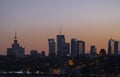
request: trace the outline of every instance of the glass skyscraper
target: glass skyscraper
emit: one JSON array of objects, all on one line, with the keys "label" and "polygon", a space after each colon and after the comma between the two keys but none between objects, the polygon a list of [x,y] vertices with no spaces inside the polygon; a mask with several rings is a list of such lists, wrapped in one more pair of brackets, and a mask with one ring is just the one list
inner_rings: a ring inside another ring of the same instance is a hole
[{"label": "glass skyscraper", "polygon": [[114,48],[115,50],[114,45],[115,41],[112,39],[111,38],[108,42],[108,54],[110,55],[114,55],[115,54],[114,51],[115,51]]},{"label": "glass skyscraper", "polygon": [[57,55],[60,56],[64,56],[64,51],[65,39],[64,35],[57,35]]},{"label": "glass skyscraper", "polygon": [[49,45],[49,56],[55,56],[56,55],[55,50],[55,43],[54,39],[48,39]]}]

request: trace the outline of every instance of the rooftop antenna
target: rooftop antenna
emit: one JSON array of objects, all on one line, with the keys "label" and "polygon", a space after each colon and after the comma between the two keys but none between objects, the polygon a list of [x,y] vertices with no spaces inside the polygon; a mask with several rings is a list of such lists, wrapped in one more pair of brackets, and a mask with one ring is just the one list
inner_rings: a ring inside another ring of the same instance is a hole
[{"label": "rooftop antenna", "polygon": [[15,31],[15,39],[17,39],[17,33]]},{"label": "rooftop antenna", "polygon": [[60,26],[60,35],[62,35],[62,26]]}]

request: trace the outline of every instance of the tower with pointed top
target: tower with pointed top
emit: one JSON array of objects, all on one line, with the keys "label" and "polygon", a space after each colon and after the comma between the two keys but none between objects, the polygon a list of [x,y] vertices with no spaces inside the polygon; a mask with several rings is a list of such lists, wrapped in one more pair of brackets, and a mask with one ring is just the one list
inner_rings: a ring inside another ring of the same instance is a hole
[{"label": "tower with pointed top", "polygon": [[23,49],[23,47],[19,45],[17,38],[17,34],[15,32],[14,43],[12,44],[12,48],[7,48],[7,55],[10,56],[23,57],[24,57],[25,49],[24,47]]},{"label": "tower with pointed top", "polygon": [[14,43],[18,44],[17,43],[17,33],[15,31]]},{"label": "tower with pointed top", "polygon": [[60,35],[62,35],[62,26],[60,26]]},{"label": "tower with pointed top", "polygon": [[57,35],[57,55],[59,56],[63,56],[64,54],[64,48],[63,48],[65,43],[65,39],[64,35]]},{"label": "tower with pointed top", "polygon": [[69,43],[66,43],[65,40],[65,35],[62,34],[62,27],[60,27],[60,33],[61,34],[57,35],[57,56],[62,57],[63,56],[67,56],[69,53]]}]

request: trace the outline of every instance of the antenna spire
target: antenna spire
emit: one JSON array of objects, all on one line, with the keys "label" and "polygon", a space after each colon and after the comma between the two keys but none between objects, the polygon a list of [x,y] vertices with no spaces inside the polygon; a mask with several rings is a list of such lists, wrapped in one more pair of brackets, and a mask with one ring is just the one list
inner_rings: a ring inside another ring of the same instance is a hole
[{"label": "antenna spire", "polygon": [[13,39],[17,39],[17,33],[15,31],[15,38]]},{"label": "antenna spire", "polygon": [[60,26],[60,35],[62,35],[62,26]]}]

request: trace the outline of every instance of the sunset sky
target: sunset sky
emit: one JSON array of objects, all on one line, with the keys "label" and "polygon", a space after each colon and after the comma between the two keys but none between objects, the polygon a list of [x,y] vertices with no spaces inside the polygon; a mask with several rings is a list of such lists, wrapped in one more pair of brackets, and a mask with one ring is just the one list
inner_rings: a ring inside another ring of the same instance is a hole
[{"label": "sunset sky", "polygon": [[86,41],[86,52],[89,52],[90,48],[91,45],[95,45],[97,48],[97,52],[99,52],[101,48],[105,48],[107,51],[107,46],[108,40],[112,37],[113,39],[120,40],[120,0],[0,0],[0,55],[6,55],[7,51],[7,48],[11,47],[12,42],[13,44],[14,36],[15,32],[17,32],[18,40],[21,46],[22,45],[26,50],[26,54],[30,54],[30,50],[37,50],[40,52],[44,50],[45,50],[48,55],[48,38],[54,38],[56,41],[56,35],[59,34],[60,30],[60,26],[62,26],[62,32],[65,36],[66,40],[66,42],[70,42],[70,38],[75,38]]}]

